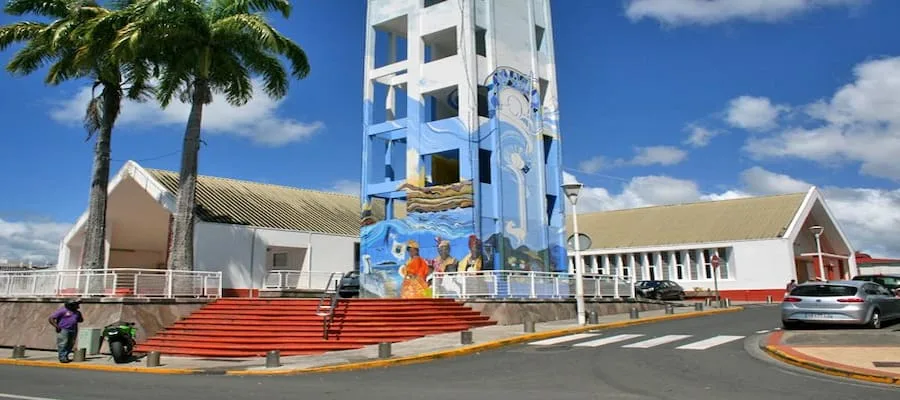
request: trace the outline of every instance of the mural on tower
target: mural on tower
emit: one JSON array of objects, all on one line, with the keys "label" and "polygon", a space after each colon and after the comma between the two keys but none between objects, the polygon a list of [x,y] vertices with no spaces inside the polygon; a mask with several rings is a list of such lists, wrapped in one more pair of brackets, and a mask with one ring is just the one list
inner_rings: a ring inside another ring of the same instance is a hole
[{"label": "mural on tower", "polygon": [[[367,124],[365,132],[360,255],[361,290],[364,297],[432,297],[434,272],[489,272],[497,270],[561,272],[568,270],[564,241],[564,197],[560,194],[561,173],[555,83],[511,67],[501,66],[488,74],[476,105],[454,90],[423,102],[424,96],[412,95],[399,99],[406,103],[407,116],[375,124],[370,117],[375,111],[371,96],[365,101]],[[443,293],[458,291],[459,280],[441,280]],[[415,85],[426,85],[428,79],[411,80],[403,84],[409,93],[416,93]],[[390,86],[386,98],[394,99],[395,86]],[[410,0],[407,10],[415,10],[415,1]],[[547,0],[518,0],[543,4]],[[394,106],[385,106],[391,116]]]}]

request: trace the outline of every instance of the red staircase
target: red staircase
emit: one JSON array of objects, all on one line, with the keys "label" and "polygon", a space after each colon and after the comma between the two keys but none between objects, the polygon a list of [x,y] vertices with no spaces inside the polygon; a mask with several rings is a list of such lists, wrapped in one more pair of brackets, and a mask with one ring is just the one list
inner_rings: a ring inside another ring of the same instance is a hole
[{"label": "red staircase", "polygon": [[279,350],[282,356],[319,354],[329,351],[354,349],[381,342],[399,342],[434,334],[466,330],[470,328],[497,324],[488,318],[452,299],[342,299],[337,302],[327,336],[323,331],[323,317],[315,315],[319,299],[250,299],[224,298],[204,306],[186,318],[161,331],[136,347],[135,352],[158,351],[162,354],[209,357],[251,357],[264,356],[269,350]]}]

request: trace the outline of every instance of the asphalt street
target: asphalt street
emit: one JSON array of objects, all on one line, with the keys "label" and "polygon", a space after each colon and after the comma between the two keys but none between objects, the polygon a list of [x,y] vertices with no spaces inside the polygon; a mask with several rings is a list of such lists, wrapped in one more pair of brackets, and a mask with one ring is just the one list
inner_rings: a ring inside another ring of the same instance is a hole
[{"label": "asphalt street", "polygon": [[527,400],[606,399],[712,400],[807,399],[829,400],[864,399],[897,399],[898,389],[832,378],[786,366],[767,359],[757,349],[757,341],[763,332],[777,328],[780,324],[777,307],[747,308],[741,312],[641,325],[560,339],[549,343],[525,344],[479,354],[414,365],[363,371],[278,377],[170,376],[101,373],[85,371],[6,366],[0,367],[0,398],[34,400],[127,399],[242,399],[247,398],[290,399],[304,398],[349,400],[368,399],[455,399]]}]

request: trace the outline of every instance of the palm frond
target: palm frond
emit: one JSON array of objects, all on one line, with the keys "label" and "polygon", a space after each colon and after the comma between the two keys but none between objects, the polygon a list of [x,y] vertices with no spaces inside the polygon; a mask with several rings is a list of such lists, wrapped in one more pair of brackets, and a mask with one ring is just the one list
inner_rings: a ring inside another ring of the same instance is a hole
[{"label": "palm frond", "polygon": [[55,18],[64,18],[69,15],[71,2],[66,0],[9,0],[3,10],[8,14],[18,16],[27,14],[31,14]]},{"label": "palm frond", "polygon": [[9,46],[15,43],[31,40],[38,36],[43,29],[47,27],[47,24],[43,23],[25,21],[11,24],[0,27],[0,51],[4,50]]},{"label": "palm frond", "polygon": [[240,57],[225,51],[221,51],[213,54],[212,63],[217,67],[212,69],[209,79],[211,88],[225,94],[225,98],[228,103],[234,106],[241,106],[246,104],[253,96],[253,88],[249,70],[241,61]]},{"label": "palm frond", "polygon": [[284,18],[288,18],[292,11],[292,6],[289,1],[285,0],[212,0],[208,6],[213,21],[231,16],[242,14],[258,13],[277,12],[281,14]]},{"label": "palm frond", "polygon": [[86,141],[90,139],[92,135],[99,131],[102,125],[102,114],[100,100],[98,97],[92,95],[92,99],[88,102],[83,121],[83,126],[88,134],[86,140]]},{"label": "palm frond", "polygon": [[268,50],[285,56],[291,64],[292,70],[292,75],[299,79],[305,78],[310,73],[310,67],[307,56],[301,47],[275,29],[260,15],[241,14],[225,18],[216,22],[213,26],[213,35],[231,36],[234,32],[248,32],[254,35],[260,46]]}]

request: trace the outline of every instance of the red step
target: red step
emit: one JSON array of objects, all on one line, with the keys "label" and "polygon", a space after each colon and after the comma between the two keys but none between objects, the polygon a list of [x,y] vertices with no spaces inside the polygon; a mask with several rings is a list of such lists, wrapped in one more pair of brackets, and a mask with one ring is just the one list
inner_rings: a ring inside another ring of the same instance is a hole
[{"label": "red step", "polygon": [[191,315],[160,331],[157,335],[142,342],[136,348],[137,352],[156,351],[170,355],[213,357],[251,357],[264,356],[269,350],[280,350],[283,355],[319,354],[329,351],[353,349],[385,341],[392,342],[410,340],[428,335],[459,331],[496,324],[487,317],[452,299],[341,299],[335,308],[327,338],[323,338],[323,317],[316,315],[319,299],[229,299],[218,300],[202,307]]}]

